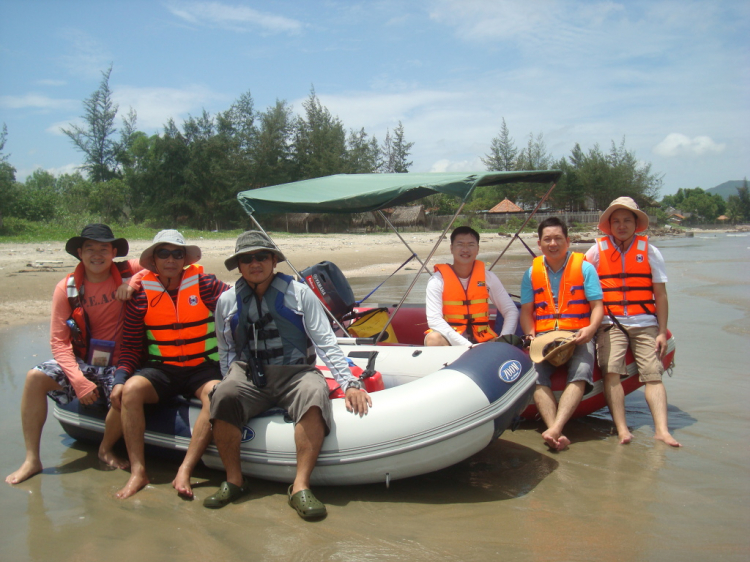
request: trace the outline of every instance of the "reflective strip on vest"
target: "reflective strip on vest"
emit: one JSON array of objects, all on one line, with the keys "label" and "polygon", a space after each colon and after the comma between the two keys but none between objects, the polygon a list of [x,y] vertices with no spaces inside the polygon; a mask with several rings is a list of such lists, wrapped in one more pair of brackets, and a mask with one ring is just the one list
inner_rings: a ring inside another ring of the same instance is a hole
[{"label": "reflective strip on vest", "polygon": [[465,336],[466,329],[470,327],[471,335],[476,342],[490,341],[498,336],[489,326],[489,295],[486,284],[485,266],[483,262],[476,260],[473,266],[466,290],[450,265],[446,264],[436,264],[434,270],[440,272],[443,278],[443,316],[450,326],[460,334]]},{"label": "reflective strip on vest", "polygon": [[606,311],[616,316],[629,316],[641,314],[650,314],[655,315],[656,311],[651,269],[648,254],[648,236],[636,235],[634,241],[628,249],[623,254],[616,245],[611,245],[607,237],[596,239],[599,247],[599,261],[598,272],[603,292],[603,303]]},{"label": "reflective strip on vest", "polygon": [[177,297],[177,306],[153,272],[149,272],[143,279],[142,286],[147,298],[148,306],[144,319],[147,349],[146,360],[180,366],[196,366],[208,360],[219,361],[213,314],[201,300],[198,280],[203,267],[196,265],[190,265],[184,270]]},{"label": "reflective strip on vest", "polygon": [[534,297],[534,308],[535,332],[539,333],[557,329],[568,330],[577,330],[590,325],[591,306],[589,302],[585,297],[583,271],[582,272],[583,254],[576,252],[572,252],[565,267],[558,291],[558,302],[556,308],[543,256],[536,257],[532,265],[531,280]]}]

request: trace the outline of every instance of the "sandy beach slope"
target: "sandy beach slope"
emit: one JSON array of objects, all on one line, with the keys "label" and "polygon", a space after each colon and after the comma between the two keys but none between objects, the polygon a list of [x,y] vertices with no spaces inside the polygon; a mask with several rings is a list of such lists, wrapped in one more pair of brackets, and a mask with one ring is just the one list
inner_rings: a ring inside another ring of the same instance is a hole
[{"label": "sandy beach slope", "polygon": [[[0,244],[0,325],[41,322],[49,318],[52,292],[56,283],[75,268],[78,261],[64,251],[64,242],[18,244],[6,243]],[[295,235],[271,233],[279,246],[294,266],[299,270],[324,260],[334,261],[348,277],[363,277],[390,273],[409,257],[409,251],[396,234],[353,234]],[[214,240],[186,240],[201,247],[203,254],[201,262],[207,272],[214,273],[223,281],[233,283],[237,277],[236,272],[228,272],[222,262],[234,252],[235,238]],[[436,232],[401,233],[403,238],[420,257],[425,260],[440,234]],[[494,234],[483,234],[480,251],[499,254],[511,238]],[[147,240],[131,240],[128,258],[136,258],[152,242]],[[433,264],[449,260],[449,243],[444,240],[432,260]],[[521,244],[515,241],[508,252],[512,254],[526,253]],[[536,246],[536,236],[528,233],[528,243]],[[278,270],[291,273],[287,265],[283,265]],[[402,269],[399,274],[411,273]]]}]

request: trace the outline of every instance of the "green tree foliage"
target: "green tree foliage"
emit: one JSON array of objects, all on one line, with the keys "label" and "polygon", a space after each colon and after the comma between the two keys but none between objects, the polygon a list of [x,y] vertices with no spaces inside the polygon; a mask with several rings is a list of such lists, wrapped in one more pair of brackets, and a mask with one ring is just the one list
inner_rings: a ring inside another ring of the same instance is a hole
[{"label": "green tree foliage", "polygon": [[117,131],[114,123],[119,107],[113,102],[109,82],[112,65],[107,70],[102,72],[103,77],[98,89],[87,99],[83,101],[85,128],[75,124],[70,124],[68,129],[62,129],[63,133],[69,137],[78,150],[84,154],[84,164],[82,168],[87,171],[91,180],[95,182],[106,181],[118,176],[117,165],[122,146],[114,138]]},{"label": "green tree foliage", "polygon": [[481,159],[489,171],[511,171],[516,170],[516,161],[518,154],[518,150],[510,134],[504,118],[503,118],[500,132],[498,136],[492,139],[490,149],[490,153],[481,158]]},{"label": "green tree foliage", "polygon": [[18,218],[33,221],[47,221],[54,219],[60,200],[59,194],[56,189],[54,176],[46,171],[37,168],[20,187],[13,206],[9,214]]},{"label": "green tree foliage", "polygon": [[732,195],[728,198],[726,214],[733,224],[750,221],[750,189],[747,178],[744,178],[742,186],[737,188],[737,195]]},{"label": "green tree foliage", "polygon": [[294,129],[294,142],[292,154],[294,171],[297,179],[306,179],[320,177],[344,172],[346,168],[346,134],[342,123],[337,117],[333,117],[327,108],[323,106],[312,88],[309,97],[303,104],[306,116],[297,118]]},{"label": "green tree foliage", "polygon": [[0,230],[3,226],[3,219],[14,206],[18,190],[15,175],[16,170],[8,161],[9,155],[3,153],[4,148],[7,140],[7,125],[3,122],[3,127],[0,133]]},{"label": "green tree foliage", "polygon": [[381,160],[380,171],[387,173],[407,173],[409,168],[414,163],[407,160],[414,143],[405,141],[405,135],[403,125],[400,120],[398,125],[394,130],[392,138],[389,131],[387,131],[384,143],[380,150],[381,156]]},{"label": "green tree foliage", "polygon": [[358,131],[350,130],[349,136],[347,142],[346,173],[356,174],[357,173],[375,173],[381,166],[381,151],[375,136],[368,140],[368,135],[363,127]]},{"label": "green tree foliage", "polygon": [[717,194],[712,194],[698,187],[691,189],[679,189],[675,195],[665,196],[662,200],[662,205],[671,206],[681,211],[693,214],[687,221],[689,223],[696,223],[704,221],[711,222],[715,221],[718,217],[726,212],[727,205],[722,196]]}]

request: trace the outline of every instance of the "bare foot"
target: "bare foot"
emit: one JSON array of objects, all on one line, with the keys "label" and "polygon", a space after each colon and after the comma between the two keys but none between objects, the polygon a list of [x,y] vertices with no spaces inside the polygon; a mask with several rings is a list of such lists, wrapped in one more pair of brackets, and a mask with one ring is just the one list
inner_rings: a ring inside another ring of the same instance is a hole
[{"label": "bare foot", "polygon": [[120,499],[125,499],[132,496],[149,484],[149,480],[145,475],[141,476],[142,475],[133,474],[123,488],[116,493],[116,497]]},{"label": "bare foot", "polygon": [[619,435],[620,439],[620,444],[629,444],[634,438],[634,436],[629,431],[623,435]]},{"label": "bare foot", "polygon": [[190,474],[181,466],[176,476],[172,483],[173,488],[177,491],[178,495],[186,498],[193,499],[193,493],[190,481]]},{"label": "bare foot", "polygon": [[110,450],[104,452],[100,450],[98,454],[98,457],[100,461],[115,469],[119,469],[123,470],[127,469],[130,465],[129,460],[123,459],[116,455]]},{"label": "bare foot", "polygon": [[5,482],[9,484],[17,484],[24,481],[34,475],[40,473],[43,469],[41,462],[33,462],[26,460],[19,469],[6,477]]},{"label": "bare foot", "polygon": [[543,432],[542,436],[546,443],[550,448],[555,450],[559,450],[559,436],[549,430]]},{"label": "bare foot", "polygon": [[672,437],[668,432],[664,434],[655,434],[654,439],[660,440],[673,447],[681,447],[682,445]]},{"label": "bare foot", "polygon": [[558,440],[558,445],[556,450],[561,451],[565,449],[570,445],[570,441],[566,436],[562,435],[561,435]]}]

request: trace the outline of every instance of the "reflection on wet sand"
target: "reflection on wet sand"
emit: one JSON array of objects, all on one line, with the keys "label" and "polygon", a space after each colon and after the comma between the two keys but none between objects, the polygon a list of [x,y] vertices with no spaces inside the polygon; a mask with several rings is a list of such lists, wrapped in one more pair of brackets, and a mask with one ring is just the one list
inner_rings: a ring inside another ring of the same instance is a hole
[{"label": "reflection on wet sand", "polygon": [[[539,424],[525,423],[515,432],[507,432],[485,450],[455,466],[433,473],[385,485],[322,487],[315,492],[329,507],[329,517],[320,522],[304,523],[286,504],[284,484],[252,480],[252,495],[217,512],[202,508],[202,499],[216,489],[224,475],[204,468],[196,470],[196,501],[179,500],[170,484],[177,466],[174,461],[149,460],[150,486],[128,501],[113,498],[124,478],[120,471],[102,470],[94,446],[77,443],[64,435],[56,421],[49,417],[41,442],[45,472],[17,486],[0,485],[0,559],[5,560],[238,560],[414,560],[485,561],[489,559],[528,560],[747,560],[750,556],[750,512],[746,501],[750,494],[747,403],[750,398],[750,380],[747,376],[747,338],[722,330],[728,324],[747,319],[746,299],[737,307],[707,285],[696,293],[692,257],[712,256],[711,272],[700,270],[700,276],[715,276],[715,283],[747,284],[750,255],[719,240],[699,240],[682,247],[683,241],[660,243],[670,271],[671,326],[679,345],[675,378],[665,378],[670,402],[670,425],[685,447],[676,451],[652,439],[653,425],[641,391],[627,397],[627,417],[636,440],[628,446],[619,446],[606,411],[570,423],[566,431],[573,442],[569,450],[553,454],[542,443]],[[46,325],[0,330],[0,418],[2,422],[0,468],[4,476],[16,468],[24,456],[18,408],[25,371],[49,354]]]}]

